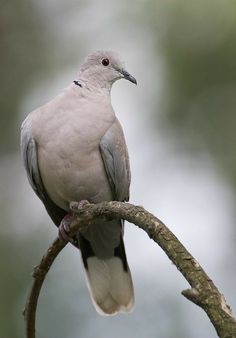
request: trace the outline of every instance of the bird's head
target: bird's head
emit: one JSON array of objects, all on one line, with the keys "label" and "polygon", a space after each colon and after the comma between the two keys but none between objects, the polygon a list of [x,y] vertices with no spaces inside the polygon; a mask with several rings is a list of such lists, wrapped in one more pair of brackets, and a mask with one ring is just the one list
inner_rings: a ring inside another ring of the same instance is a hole
[{"label": "bird's head", "polygon": [[89,55],[88,55],[84,62],[80,67],[79,78],[83,81],[89,85],[96,87],[104,88],[109,90],[115,81],[123,78],[130,81],[135,84],[137,84],[136,79],[126,71],[124,67],[124,63],[120,60],[118,55],[116,53],[109,51],[98,51]]}]

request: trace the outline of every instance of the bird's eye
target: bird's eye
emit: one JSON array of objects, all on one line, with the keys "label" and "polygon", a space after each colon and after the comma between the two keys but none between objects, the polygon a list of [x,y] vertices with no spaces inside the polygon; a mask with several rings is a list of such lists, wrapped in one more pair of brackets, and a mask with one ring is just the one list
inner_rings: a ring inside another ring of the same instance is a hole
[{"label": "bird's eye", "polygon": [[104,58],[103,60],[102,58],[102,63],[104,66],[108,66],[109,64],[109,59],[108,58]]}]

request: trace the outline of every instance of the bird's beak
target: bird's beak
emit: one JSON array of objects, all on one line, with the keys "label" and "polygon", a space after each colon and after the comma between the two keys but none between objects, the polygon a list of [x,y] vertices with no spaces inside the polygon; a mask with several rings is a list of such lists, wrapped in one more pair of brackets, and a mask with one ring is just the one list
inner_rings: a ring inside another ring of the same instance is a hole
[{"label": "bird's beak", "polygon": [[124,69],[123,68],[120,72],[123,76],[124,79],[128,80],[133,83],[137,85],[137,80],[129,73]]}]

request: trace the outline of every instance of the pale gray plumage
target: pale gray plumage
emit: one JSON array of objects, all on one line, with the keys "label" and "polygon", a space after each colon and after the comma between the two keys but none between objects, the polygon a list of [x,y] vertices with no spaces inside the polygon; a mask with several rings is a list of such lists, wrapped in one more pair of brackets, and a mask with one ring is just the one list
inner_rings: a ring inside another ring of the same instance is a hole
[{"label": "pale gray plumage", "polygon": [[[129,197],[130,173],[128,154],[122,129],[115,115],[111,105],[110,92],[112,84],[120,78],[125,78],[132,82],[136,83],[135,79],[125,70],[117,55],[112,52],[98,51],[88,56],[80,69],[78,79],[53,100],[29,114],[22,125],[21,136],[21,147],[25,166],[30,183],[33,189],[44,204],[54,223],[58,226],[69,210],[69,202],[87,200],[93,203],[112,200],[128,201]],[[95,306],[100,313],[111,314],[121,311],[130,311],[133,305],[133,290],[131,277],[126,258],[123,242],[123,224],[115,219],[110,221],[92,226],[80,232],[78,246],[81,250],[88,279],[88,283]]]}]

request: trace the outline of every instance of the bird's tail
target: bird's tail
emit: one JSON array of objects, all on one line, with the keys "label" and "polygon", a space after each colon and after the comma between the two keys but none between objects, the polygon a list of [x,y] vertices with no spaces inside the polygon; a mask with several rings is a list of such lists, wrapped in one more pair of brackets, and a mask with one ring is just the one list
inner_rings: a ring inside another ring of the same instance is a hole
[{"label": "bird's tail", "polygon": [[129,312],[133,309],[134,299],[133,285],[131,275],[127,261],[125,251],[122,234],[119,245],[115,248],[113,257],[104,259],[101,259],[95,256],[89,241],[87,240],[80,233],[79,242],[83,261],[87,276],[88,286],[93,303],[98,313],[105,315],[112,315],[121,312]]}]

